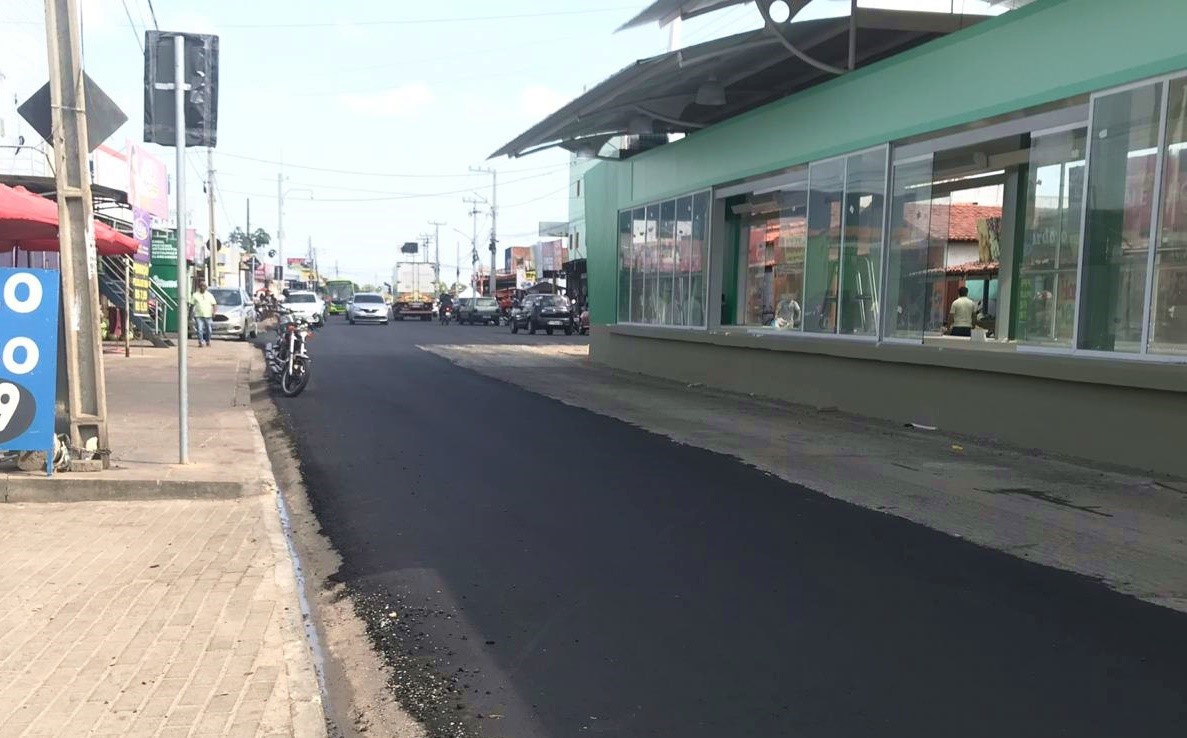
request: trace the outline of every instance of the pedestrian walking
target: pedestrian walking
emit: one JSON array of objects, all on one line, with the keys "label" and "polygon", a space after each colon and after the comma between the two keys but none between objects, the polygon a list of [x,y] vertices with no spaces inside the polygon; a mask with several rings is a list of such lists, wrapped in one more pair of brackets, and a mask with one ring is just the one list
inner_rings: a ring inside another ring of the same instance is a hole
[{"label": "pedestrian walking", "polygon": [[214,296],[208,291],[204,281],[199,281],[197,290],[191,298],[192,311],[197,329],[198,346],[210,346],[213,316],[216,304]]}]

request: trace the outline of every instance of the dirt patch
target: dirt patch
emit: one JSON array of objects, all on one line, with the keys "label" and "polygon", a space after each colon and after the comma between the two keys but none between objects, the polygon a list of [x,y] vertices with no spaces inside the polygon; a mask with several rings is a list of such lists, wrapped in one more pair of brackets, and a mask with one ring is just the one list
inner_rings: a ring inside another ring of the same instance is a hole
[{"label": "dirt patch", "polygon": [[261,428],[277,482],[288,506],[296,549],[302,561],[305,575],[305,594],[312,609],[318,636],[324,648],[324,677],[327,693],[324,698],[330,738],[362,738],[376,736],[395,738],[424,738],[425,731],[417,721],[401,708],[388,688],[394,677],[381,657],[372,649],[367,625],[357,615],[359,602],[331,577],[339,568],[341,561],[331,544],[320,532],[320,525],[312,510],[289,437],[262,379],[252,378],[252,405]]}]

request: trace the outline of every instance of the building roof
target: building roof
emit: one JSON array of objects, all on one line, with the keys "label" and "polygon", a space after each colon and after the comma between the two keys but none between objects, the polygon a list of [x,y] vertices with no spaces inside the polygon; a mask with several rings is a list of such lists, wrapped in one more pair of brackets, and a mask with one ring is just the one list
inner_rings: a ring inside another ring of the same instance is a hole
[{"label": "building roof", "polygon": [[656,0],[638,14],[621,26],[618,31],[654,23],[664,26],[678,18],[686,19],[731,6],[749,3],[754,0]]},{"label": "building roof", "polygon": [[[850,17],[839,17],[787,23],[781,34],[762,29],[721,38],[634,62],[498,149],[491,157],[523,155],[554,146],[596,152],[611,138],[626,134],[642,134],[653,143],[667,142],[667,133],[691,133],[834,78],[834,73],[821,68],[819,64],[843,68],[849,65]],[[865,66],[984,20],[986,16],[860,8],[856,17],[856,67]],[[724,92],[724,105],[698,104],[698,92],[711,85]],[[800,54],[815,60],[814,64],[792,53],[785,44],[792,44]]]}]

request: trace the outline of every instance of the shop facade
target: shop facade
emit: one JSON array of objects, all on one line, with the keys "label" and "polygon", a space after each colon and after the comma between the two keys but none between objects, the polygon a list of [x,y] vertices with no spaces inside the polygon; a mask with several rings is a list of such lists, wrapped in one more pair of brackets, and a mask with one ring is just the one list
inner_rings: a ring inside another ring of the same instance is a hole
[{"label": "shop facade", "polygon": [[[583,189],[594,359],[610,366],[903,423],[916,423],[1054,452],[1177,474],[1187,473],[1187,53],[1179,28],[1187,27],[1187,4],[1156,0],[1040,0],[864,67],[622,161],[598,163],[583,175]],[[945,334],[953,292],[963,285],[980,305],[973,339]],[[964,217],[975,206],[975,246],[952,238],[954,217]]]}]

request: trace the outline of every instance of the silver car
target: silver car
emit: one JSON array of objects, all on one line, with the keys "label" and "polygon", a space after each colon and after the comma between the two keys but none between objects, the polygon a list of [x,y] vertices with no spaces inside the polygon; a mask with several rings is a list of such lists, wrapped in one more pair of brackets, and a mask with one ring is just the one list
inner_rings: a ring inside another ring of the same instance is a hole
[{"label": "silver car", "polygon": [[244,291],[238,288],[215,288],[207,290],[213,295],[216,304],[212,322],[212,336],[232,336],[242,340],[257,337],[258,329],[254,306]]},{"label": "silver car", "polygon": [[387,325],[391,318],[390,308],[379,293],[356,293],[346,306],[346,317],[350,324],[369,322]]}]

